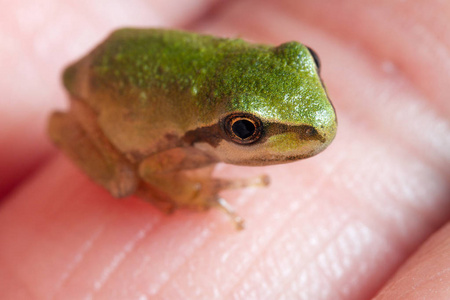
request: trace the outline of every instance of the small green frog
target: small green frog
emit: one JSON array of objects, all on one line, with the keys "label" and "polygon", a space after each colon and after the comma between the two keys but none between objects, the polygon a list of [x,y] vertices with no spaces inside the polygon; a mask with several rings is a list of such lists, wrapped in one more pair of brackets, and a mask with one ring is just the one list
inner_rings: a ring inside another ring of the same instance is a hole
[{"label": "small green frog", "polygon": [[285,163],[313,156],[327,147],[335,136],[337,125],[335,111],[328,98],[319,74],[320,65],[317,55],[309,48],[297,42],[287,42],[276,47],[249,43],[240,39],[229,39],[172,30],[156,29],[121,29],[114,32],[89,54],[67,68],[63,75],[63,82],[70,96],[70,108],[68,112],[53,112],[49,122],[49,133],[53,141],[95,181],[104,187],[115,197],[124,197],[135,194],[151,202],[164,211],[170,212],[179,207],[202,209],[221,207],[232,217],[239,229],[244,222],[218,193],[225,189],[268,184],[266,176],[243,179],[218,179],[212,177],[213,167],[220,162],[249,166],[258,166]]}]

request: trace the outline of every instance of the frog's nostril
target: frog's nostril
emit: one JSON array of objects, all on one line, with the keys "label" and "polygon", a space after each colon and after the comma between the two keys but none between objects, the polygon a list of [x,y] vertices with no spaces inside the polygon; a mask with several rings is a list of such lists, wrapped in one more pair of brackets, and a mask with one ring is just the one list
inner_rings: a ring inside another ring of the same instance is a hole
[{"label": "frog's nostril", "polygon": [[306,137],[312,137],[317,135],[318,133],[316,129],[312,127],[308,126],[307,127],[304,132]]},{"label": "frog's nostril", "polygon": [[319,135],[317,131],[314,127],[306,125],[302,125],[297,128],[297,131],[300,139],[302,140],[306,140],[317,139],[318,135]]}]

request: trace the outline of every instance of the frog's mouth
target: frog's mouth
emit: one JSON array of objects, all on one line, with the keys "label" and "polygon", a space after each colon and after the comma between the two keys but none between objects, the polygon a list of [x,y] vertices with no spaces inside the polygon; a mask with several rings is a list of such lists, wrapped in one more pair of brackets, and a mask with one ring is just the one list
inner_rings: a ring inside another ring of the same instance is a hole
[{"label": "frog's mouth", "polygon": [[227,163],[244,166],[255,166],[270,165],[283,164],[297,161],[303,159],[311,157],[322,151],[312,151],[307,153],[296,155],[286,155],[288,156],[280,155],[275,155],[263,156],[253,157],[242,159],[230,159],[225,162]]}]

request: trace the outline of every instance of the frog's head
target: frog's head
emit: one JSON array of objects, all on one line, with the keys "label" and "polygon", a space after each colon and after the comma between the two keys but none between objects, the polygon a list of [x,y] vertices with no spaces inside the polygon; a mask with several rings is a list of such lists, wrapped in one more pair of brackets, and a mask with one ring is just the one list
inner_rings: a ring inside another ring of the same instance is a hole
[{"label": "frog's head", "polygon": [[221,161],[241,165],[262,165],[283,163],[313,156],[326,148],[335,137],[337,124],[335,112],[319,75],[319,61],[317,55],[309,48],[296,42],[289,42],[263,52],[257,51],[237,55],[227,62],[226,67],[215,79],[216,84],[220,79],[219,87],[215,94],[228,100],[225,108],[220,111],[217,124],[209,128],[217,133],[208,134],[202,132],[206,142],[199,146],[210,152]]}]

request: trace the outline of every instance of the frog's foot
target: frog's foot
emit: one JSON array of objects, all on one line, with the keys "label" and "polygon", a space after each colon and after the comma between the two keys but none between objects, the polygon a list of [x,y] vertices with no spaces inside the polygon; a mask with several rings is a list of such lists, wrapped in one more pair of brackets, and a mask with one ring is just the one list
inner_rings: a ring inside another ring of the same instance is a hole
[{"label": "frog's foot", "polygon": [[[161,190],[162,184],[158,185],[153,185],[142,181],[135,195],[149,202],[164,213],[169,214],[173,213],[177,208],[187,208],[202,211],[206,210],[212,207],[217,207],[226,213],[231,219],[237,229],[240,230],[244,229],[244,220],[235,211],[233,207],[222,198],[217,195],[218,190],[215,180],[207,182],[211,183],[203,185],[197,182],[186,185],[184,185],[179,182],[177,187],[173,186],[171,189]],[[181,185],[183,188],[179,189]]]},{"label": "frog's foot", "polygon": [[178,208],[182,207],[204,211],[212,207],[218,207],[229,216],[234,224],[237,230],[241,230],[245,228],[245,222],[243,218],[237,214],[234,208],[224,199],[216,195],[212,196],[208,196],[201,192],[199,188],[199,193],[187,200],[183,197],[173,195],[170,197],[165,193],[147,184],[142,184],[136,192],[137,196],[149,202],[161,211],[167,214],[171,214]]},{"label": "frog's foot", "polygon": [[246,178],[230,179],[214,179],[216,183],[218,191],[223,190],[236,189],[240,189],[248,187],[265,187],[269,185],[270,183],[270,178],[268,175],[262,174],[262,175],[251,177]]},{"label": "frog's foot", "polygon": [[228,189],[238,189],[253,186],[266,186],[269,182],[269,178],[265,175],[242,179],[234,179],[210,178],[211,174],[212,168],[205,168],[180,172],[160,174],[152,176],[148,174],[138,190],[137,195],[153,204],[157,207],[167,212],[166,206],[170,207],[170,211],[179,208],[185,208],[199,210],[205,210],[214,207],[220,208],[231,218],[237,229],[244,229],[244,221],[226,201],[219,196],[220,191]]}]

